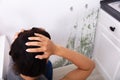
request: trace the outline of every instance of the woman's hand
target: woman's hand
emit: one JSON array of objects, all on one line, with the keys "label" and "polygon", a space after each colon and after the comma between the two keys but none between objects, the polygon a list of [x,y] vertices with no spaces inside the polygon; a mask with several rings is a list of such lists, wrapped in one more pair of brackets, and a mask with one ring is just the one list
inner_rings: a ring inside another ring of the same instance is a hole
[{"label": "woman's hand", "polygon": [[[39,46],[39,48],[29,48],[25,51],[30,52],[44,52],[44,54],[42,55],[38,55],[34,58],[44,59],[42,58],[49,58],[49,56],[55,53],[56,49],[56,45],[48,38],[40,34],[36,33],[35,34],[36,37],[30,37],[27,39],[32,40],[38,40],[36,41],[32,42],[34,41],[30,42],[27,42],[26,45],[29,46]],[[39,41],[39,42],[38,43],[38,41]]]},{"label": "woman's hand", "polygon": [[13,41],[18,37],[19,33],[24,32],[24,29],[21,29],[20,32],[16,32],[14,36]]},{"label": "woman's hand", "polygon": [[[18,37],[19,33],[26,31],[22,28],[20,31],[21,32],[16,32],[14,36],[13,41]],[[40,29],[45,31],[45,29],[44,28],[40,28]]]},{"label": "woman's hand", "polygon": [[[31,48],[30,48],[25,51],[30,52],[44,52],[44,55],[38,55],[34,58],[44,59],[42,58],[50,58],[48,57],[54,53],[56,48],[54,43],[48,38],[40,34],[36,33],[35,34],[36,37],[30,37],[27,39],[32,40],[36,40],[41,42],[27,42],[26,45],[29,46],[40,46],[40,48],[33,48],[35,49]],[[16,32],[16,35],[15,33],[13,41],[16,40],[16,39],[20,33],[26,31],[23,29],[21,29],[20,32]],[[44,28],[40,28],[42,30],[46,30]]]}]

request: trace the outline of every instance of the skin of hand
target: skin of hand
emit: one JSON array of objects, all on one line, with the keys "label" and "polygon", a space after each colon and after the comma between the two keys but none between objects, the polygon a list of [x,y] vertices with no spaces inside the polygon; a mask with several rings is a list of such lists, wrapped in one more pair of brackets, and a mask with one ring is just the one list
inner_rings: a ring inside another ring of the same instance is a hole
[{"label": "skin of hand", "polygon": [[86,80],[89,75],[90,75],[93,70],[95,66],[94,62],[90,59],[83,55],[72,50],[65,48],[61,46],[59,46],[53,43],[51,40],[44,36],[40,34],[36,33],[35,32],[36,37],[30,37],[27,39],[32,40],[36,40],[41,42],[27,42],[26,45],[29,46],[40,46],[40,48],[30,48],[25,51],[30,52],[46,52],[42,55],[38,55],[34,58],[44,59],[42,58],[49,58],[50,55],[57,55],[67,59],[77,66],[78,68],[70,72],[66,75],[65,76],[65,77],[60,80]]},{"label": "skin of hand", "polygon": [[[44,59],[42,58],[49,58],[49,56],[53,54],[56,47],[55,47],[54,43],[50,40],[48,40],[50,39],[40,34],[36,33],[35,32],[35,36],[38,36],[36,37],[30,37],[27,39],[32,40],[37,40],[41,42],[27,42],[26,45],[28,46],[32,46],[30,45],[34,46],[38,45],[37,46],[39,45],[41,48],[32,49],[28,49],[25,51],[32,52],[44,52],[45,54],[41,56],[42,55],[38,55],[34,58]],[[16,34],[14,36],[13,41],[18,37],[19,33],[24,32],[24,29],[21,29],[20,32],[16,32]],[[40,29],[45,31],[45,29],[44,28],[40,28]],[[49,45],[49,46],[48,47],[48,45]]]},{"label": "skin of hand", "polygon": [[[44,52],[44,55],[38,55],[34,58],[44,59],[42,58],[49,58],[50,55],[54,55],[54,54],[56,50],[56,45],[48,38],[40,34],[36,33],[35,34],[36,37],[30,37],[27,39],[32,40],[37,40],[37,42],[27,42],[26,45],[29,46],[41,46],[38,48],[33,48],[35,49],[31,48],[30,48],[25,51],[30,52]],[[38,41],[39,41],[39,42],[38,43]]]},{"label": "skin of hand", "polygon": [[21,29],[20,32],[19,32],[15,32],[17,33],[14,35],[13,42],[18,36],[21,31],[22,32],[24,32],[24,29]]}]

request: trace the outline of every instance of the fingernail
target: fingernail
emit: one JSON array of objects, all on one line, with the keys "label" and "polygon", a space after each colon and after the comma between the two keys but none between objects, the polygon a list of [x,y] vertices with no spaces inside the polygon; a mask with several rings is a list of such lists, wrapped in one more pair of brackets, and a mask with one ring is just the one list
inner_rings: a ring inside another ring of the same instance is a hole
[{"label": "fingernail", "polygon": [[29,49],[26,49],[27,52],[29,52]]},{"label": "fingernail", "polygon": [[32,40],[30,39],[32,38],[28,37],[29,40]]},{"label": "fingernail", "polygon": [[25,45],[28,45],[28,43],[25,43]]},{"label": "fingernail", "polygon": [[42,59],[44,58],[41,57],[35,56],[35,58]]},{"label": "fingernail", "polygon": [[38,33],[33,33],[36,35],[38,35]]},{"label": "fingernail", "polygon": [[38,58],[38,56],[35,56],[35,58]]},{"label": "fingernail", "polygon": [[38,58],[36,55],[35,58]]}]

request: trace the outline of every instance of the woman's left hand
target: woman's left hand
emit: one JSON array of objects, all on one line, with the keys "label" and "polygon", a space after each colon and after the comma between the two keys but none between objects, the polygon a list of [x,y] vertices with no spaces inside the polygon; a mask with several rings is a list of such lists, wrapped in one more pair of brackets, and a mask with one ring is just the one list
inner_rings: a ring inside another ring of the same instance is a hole
[{"label": "woman's left hand", "polygon": [[[29,48],[25,51],[30,52],[34,52],[32,53],[37,52],[44,52],[44,54],[42,55],[38,55],[35,57],[40,59],[49,58],[49,56],[54,54],[56,49],[56,45],[48,38],[40,34],[36,33],[35,34],[36,37],[30,37],[27,39],[32,40],[38,40],[36,41],[32,42],[34,41],[30,42],[27,42],[26,45],[29,46],[39,46],[39,48]],[[39,41],[39,42],[38,43],[38,41]]]}]

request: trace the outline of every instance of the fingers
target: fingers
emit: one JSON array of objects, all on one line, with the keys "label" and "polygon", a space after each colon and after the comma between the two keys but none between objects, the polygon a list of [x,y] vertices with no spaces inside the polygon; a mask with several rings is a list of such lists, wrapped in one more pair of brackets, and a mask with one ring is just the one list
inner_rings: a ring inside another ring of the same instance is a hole
[{"label": "fingers", "polygon": [[46,50],[46,48],[45,47],[41,47],[39,48],[29,48],[25,50],[28,52],[34,52],[32,53],[37,52],[45,52]]},{"label": "fingers", "polygon": [[50,58],[48,57],[51,56],[47,53],[42,54],[44,55],[39,55],[35,56],[35,58],[42,59]]},{"label": "fingers", "polygon": [[35,35],[40,37],[44,37],[44,36],[38,33],[35,33]]},{"label": "fingers", "polygon": [[24,45],[31,46],[42,46],[44,44],[40,42],[28,42]]},{"label": "fingers", "polygon": [[40,37],[41,40],[44,40],[49,39],[47,37],[41,34],[35,33],[36,36]]},{"label": "fingers", "polygon": [[[30,41],[28,42],[26,42],[25,45],[28,46],[36,46],[43,47],[47,47],[47,43],[48,45],[47,40],[45,43],[44,41],[40,42],[42,41],[38,42],[32,41],[34,42]],[[35,40],[39,40],[36,38],[32,39]]]},{"label": "fingers", "polygon": [[18,37],[19,33],[18,31],[14,36],[14,40]]},{"label": "fingers", "polygon": [[25,44],[25,45],[30,46],[40,46],[40,48],[33,48],[29,49],[31,48],[27,49],[28,52],[42,52],[40,51],[45,52],[46,51],[48,42],[50,40],[48,38],[40,34],[38,34],[36,35],[40,37],[30,37],[27,39],[32,40],[36,40],[40,42],[33,41],[33,42],[30,41]]},{"label": "fingers", "polygon": [[41,41],[41,38],[39,37],[28,37],[29,40],[34,40]]},{"label": "fingers", "polygon": [[35,32],[36,37],[28,37],[29,40],[35,40],[40,41],[44,41],[48,40],[48,38],[40,34],[36,33]]},{"label": "fingers", "polygon": [[[46,58],[50,58],[48,57],[53,54],[51,54],[52,50],[50,48],[52,47],[50,39],[45,36],[41,34],[35,33],[35,35],[34,33],[35,37],[30,37],[27,39],[32,40],[38,40],[36,42],[34,41],[32,42],[30,41],[25,44],[28,46],[40,46],[40,48],[29,48],[25,50],[28,52],[34,52],[32,53],[37,52],[44,52],[44,54],[42,55],[38,55],[34,58],[42,59]],[[38,41],[40,42],[37,42]],[[48,54],[47,55],[47,53],[48,53]]]},{"label": "fingers", "polygon": [[40,59],[45,59],[49,58],[50,54],[49,54],[43,51],[47,51],[46,50],[45,48],[36,48],[32,49],[34,48],[30,48],[25,51],[30,52],[43,52],[45,53],[42,55],[38,55],[34,57]]},{"label": "fingers", "polygon": [[38,28],[40,29],[44,31],[45,31],[45,28]]},{"label": "fingers", "polygon": [[44,51],[40,48],[36,48],[32,49],[34,48],[29,48],[25,50],[28,52],[41,52]]},{"label": "fingers", "polygon": [[20,31],[20,32],[24,32],[24,31],[23,27]]},{"label": "fingers", "polygon": [[24,31],[24,29],[19,30],[21,31],[19,32],[16,32],[14,36],[13,41],[17,38],[20,32],[25,32]]}]

